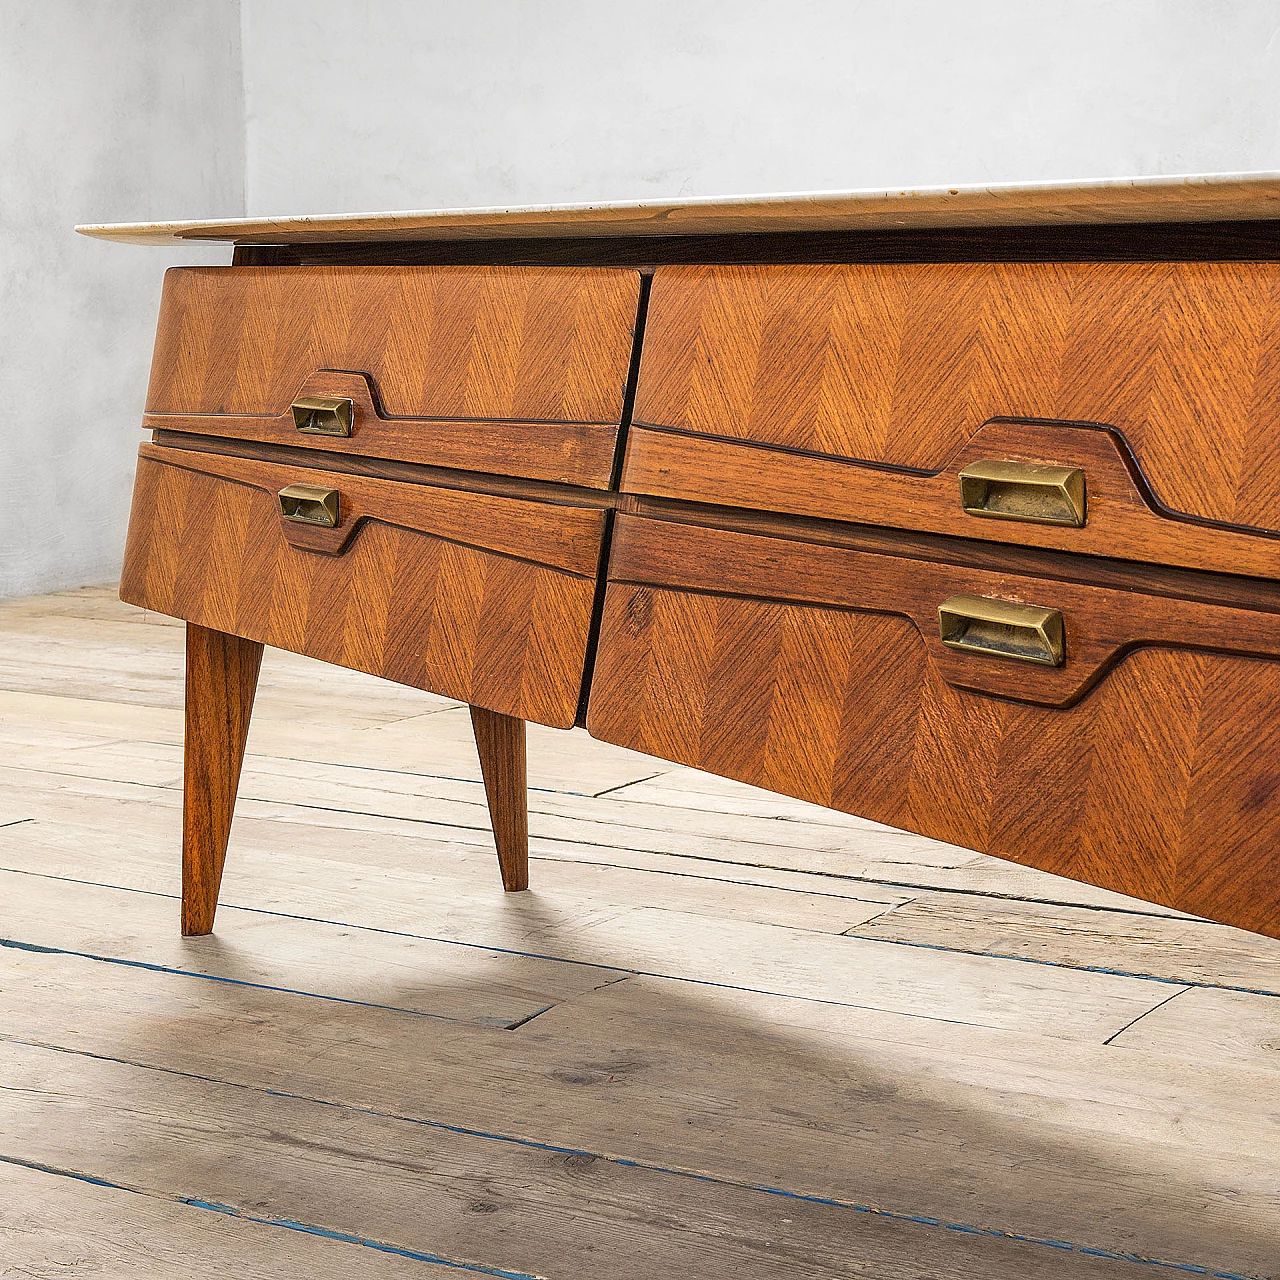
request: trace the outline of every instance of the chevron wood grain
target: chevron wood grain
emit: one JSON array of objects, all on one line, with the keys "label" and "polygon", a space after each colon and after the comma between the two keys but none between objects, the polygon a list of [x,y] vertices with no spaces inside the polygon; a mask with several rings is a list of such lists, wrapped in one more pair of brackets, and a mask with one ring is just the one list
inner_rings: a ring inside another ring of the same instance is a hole
[{"label": "chevron wood grain", "polygon": [[[501,265],[413,265],[411,246],[378,262],[371,246],[312,253],[311,263],[242,253],[232,269],[183,268],[168,273],[144,424],[158,435],[142,448],[121,595],[193,626],[193,770],[212,760],[210,786],[189,788],[210,829],[192,864],[191,921],[210,925],[235,782],[233,689],[258,645],[274,645],[469,703],[506,887],[527,886],[524,720],[568,728],[587,706],[588,728],[610,742],[1280,937],[1274,714],[1280,671],[1280,262],[1239,260],[1056,261],[1048,248],[1020,261],[772,260],[758,242],[727,265],[657,265],[651,288],[634,269],[519,265],[518,245]],[[1089,517],[1079,529],[975,517],[960,508],[957,472],[982,459],[1077,466],[1085,470]],[[1030,666],[943,645],[937,605],[956,594],[1061,610],[1067,656],[1062,666]],[[350,436],[299,435],[289,405],[299,394],[351,398]],[[340,514],[333,528],[282,521],[276,492],[294,482],[335,490]]]},{"label": "chevron wood grain", "polygon": [[410,483],[324,467],[146,444],[139,449],[140,460],[159,462],[255,488],[274,496],[283,485],[294,483],[336,488],[340,496],[340,518],[335,528],[284,521],[279,524],[281,535],[298,548],[339,556],[366,521],[375,520],[552,567],[580,576],[595,576],[604,518],[599,510],[567,503],[518,498],[422,483]]},{"label": "chevron wood grain", "polygon": [[[1274,615],[1269,659],[1170,647],[1145,637],[1084,699],[1067,709],[1020,702],[1012,685],[998,698],[964,689],[948,656],[1011,681],[1049,675],[1005,660],[939,653],[922,620],[908,616],[929,567],[903,559],[893,585],[901,604],[882,591],[885,569],[869,557],[736,534],[722,536],[620,516],[588,711],[588,731],[606,741],[1258,932],[1280,935],[1280,882],[1273,853],[1280,836],[1280,740],[1273,710],[1280,695]],[[1170,646],[1196,642],[1167,601]],[[1207,650],[1231,626],[1225,615],[1198,637]],[[1122,600],[1115,601],[1119,625],[1139,625]]]},{"label": "chevron wood grain", "polygon": [[[1161,510],[1134,470],[1126,445],[1108,430],[1079,425],[1004,421],[987,423],[935,474],[894,471],[833,457],[758,447],[750,443],[662,429],[631,428],[621,486],[627,493],[832,520],[879,528],[939,533],[995,544],[1011,558],[1017,548],[1036,547],[1125,560],[1137,566],[1168,565],[1273,579],[1280,577],[1280,537],[1252,530],[1185,520]],[[964,510],[959,499],[959,471],[969,463],[993,459],[1082,468],[1087,478],[1087,523],[1077,528],[975,517]]]},{"label": "chevron wood grain", "polygon": [[209,438],[210,447],[285,447],[313,452],[317,466],[366,457],[564,484],[603,489],[611,474],[618,431],[617,423],[529,422],[497,419],[388,417],[380,404],[375,385],[368,374],[319,369],[301,382],[294,397],[348,398],[353,403],[353,426],[349,437],[301,433],[288,406],[278,414],[144,413],[143,426],[167,437],[176,432]]},{"label": "chevron wood grain", "polygon": [[993,417],[1107,424],[1121,433],[1159,504],[1190,517],[1280,531],[1280,264],[1263,262],[965,263],[659,267],[654,276],[634,415],[636,423],[926,472],[939,470]]},{"label": "chevron wood grain", "polygon": [[[943,679],[959,688],[1047,706],[1069,707],[1085,696],[1133,649],[1149,647],[1175,647],[1280,659],[1280,612],[1167,595],[1068,582],[1058,579],[768,537],[738,531],[623,515],[618,518],[609,565],[610,579],[898,615],[910,619],[926,645],[931,663]],[[952,596],[974,596],[1055,609],[1063,615],[1066,660],[1059,666],[1043,666],[959,651],[941,643],[937,607]],[[733,646],[753,644],[746,620]],[[733,681],[737,668],[731,660],[722,678]]]},{"label": "chevron wood grain", "polygon": [[[139,464],[121,591],[124,600],[210,628],[450,696],[511,716],[560,727],[572,726],[580,694],[603,515],[597,511],[355,477],[341,477],[342,492],[354,495],[360,517],[352,529],[305,531],[338,536],[326,547],[297,546],[281,517],[275,491],[289,483],[332,476],[262,463],[148,446]],[[562,568],[577,557],[591,576]]]},{"label": "chevron wood grain", "polygon": [[[175,268],[167,272],[147,403],[146,425],[299,443],[287,416],[291,400],[304,390],[323,393],[324,371],[367,378],[374,397],[355,429],[374,454],[489,470],[513,469],[512,449],[546,457],[532,474],[605,488],[611,471],[613,434],[620,423],[639,296],[639,275],[633,271],[466,267],[353,267],[253,268]],[[309,437],[303,445],[347,449],[341,438]],[[603,428],[593,433],[565,429],[565,423]],[[415,429],[406,419],[441,420]],[[345,385],[329,394],[351,394]]]}]

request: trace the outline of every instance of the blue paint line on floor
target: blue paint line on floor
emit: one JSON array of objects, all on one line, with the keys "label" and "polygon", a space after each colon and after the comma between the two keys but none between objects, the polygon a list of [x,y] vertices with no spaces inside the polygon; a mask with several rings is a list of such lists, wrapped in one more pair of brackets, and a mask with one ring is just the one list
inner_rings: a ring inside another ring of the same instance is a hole
[{"label": "blue paint line on floor", "polygon": [[[222,912],[233,911],[307,923],[314,923],[334,928],[347,929],[492,953],[546,961],[575,967],[628,975],[634,971],[615,966],[498,946],[356,923],[351,923],[271,909],[239,905],[228,901],[219,901],[218,910]],[[175,902],[180,901],[177,894],[30,870],[0,867],[0,873],[20,875],[166,899]]]},{"label": "blue paint line on floor", "polygon": [[478,1263],[453,1260],[438,1254],[413,1249],[291,1219],[253,1215],[231,1206],[189,1198],[179,1197],[179,1202],[186,1205],[219,1213],[256,1224],[284,1229],[372,1249],[376,1251],[454,1269],[510,1280],[543,1280],[529,1273],[493,1267]]},{"label": "blue paint line on floor", "polygon": [[[548,962],[737,991],[840,1007],[893,1012],[930,1021],[957,1021],[870,1006],[644,970],[629,969],[555,955],[406,931],[225,902],[218,909],[348,929]],[[937,944],[876,937],[856,932],[856,928],[841,934],[822,934],[826,937],[845,937],[886,946],[902,946],[948,954],[965,955],[1149,982],[1159,985],[1216,990],[1278,998],[1279,990],[1197,980],[1172,978],[1140,972],[1052,961],[986,951],[974,951]],[[0,873],[22,875],[178,901],[177,894],[22,869],[0,867]],[[298,991],[293,994],[309,995],[314,993]]]},{"label": "blue paint line on floor", "polygon": [[43,1163],[12,1156],[0,1154],[0,1162],[36,1171],[67,1178],[84,1183],[109,1189],[129,1191],[139,1194],[134,1188],[128,1187],[97,1177],[77,1171],[63,1169]]},{"label": "blue paint line on floor", "polygon": [[101,1187],[217,1213],[259,1225],[298,1232],[452,1269],[510,1280],[544,1280],[544,1278],[528,1273],[457,1260],[295,1220],[250,1214],[234,1206],[192,1197],[160,1193],[23,1158],[0,1154],[0,1162]]},{"label": "blue paint line on floor", "polygon": [[1187,978],[1174,978],[1096,965],[1062,962],[987,950],[975,950],[942,944],[882,937],[860,932],[856,926],[838,935],[889,946],[900,946],[949,954],[968,955],[1034,965],[1141,980],[1158,984],[1218,990],[1270,997],[1280,996],[1280,990],[1247,987],[1242,985],[1210,982]]},{"label": "blue paint line on floor", "polygon": [[[222,903],[220,909],[377,934],[450,945],[482,952],[591,968],[625,977],[647,977],[689,985],[802,1002],[824,1006],[893,1014],[901,1017],[950,1025],[973,1026],[990,1025],[876,1005],[862,1004],[641,969],[628,969],[569,959],[555,955],[464,941],[302,915],[275,910]],[[443,1015],[422,1013],[393,1006],[383,1006],[300,990],[254,983],[170,967],[0,939],[0,946],[71,956],[113,964],[273,991],[365,1007],[379,1008],[449,1021],[460,1021]],[[14,873],[129,892],[141,892],[177,900],[174,895],[33,872],[19,871]]]},{"label": "blue paint line on floor", "polygon": [[35,954],[60,955],[127,968],[214,982],[230,986],[306,997],[339,1004],[387,1011],[453,1023],[472,1023],[473,1019],[461,1019],[441,1014],[312,992],[264,983],[260,983],[159,964],[31,943],[0,937],[0,947]]},{"label": "blue paint line on floor", "polygon": [[768,1184],[597,1152],[591,1150],[381,1110],[187,1072],[183,1070],[25,1040],[0,1033],[0,1041],[137,1068],[347,1112],[558,1155],[598,1160],[612,1165],[737,1190],[749,1191],[800,1203],[813,1204],[933,1228],[1033,1245],[1105,1260],[1138,1263],[1158,1269],[1208,1277],[1212,1280],[1267,1280],[1259,1276],[1216,1270],[1201,1264],[1180,1263],[1056,1239],[1032,1237],[1011,1230],[953,1222],[938,1217],[888,1209],[834,1197],[794,1191]]},{"label": "blue paint line on floor", "polygon": [[[697,986],[755,994],[833,1007],[894,1014],[902,1017],[951,1025],[980,1026],[984,1024],[871,1005],[866,1005],[643,970],[631,970],[568,960],[547,954],[464,942],[379,928],[273,911],[222,904],[221,910],[262,914],[298,921],[458,946],[522,958],[581,965],[625,977],[641,976]],[[437,1014],[231,978],[168,966],[0,938],[0,946],[41,954],[56,954],[124,967],[217,982],[232,986],[269,991],[344,1004],[474,1025],[476,1019],[459,1019]]]}]

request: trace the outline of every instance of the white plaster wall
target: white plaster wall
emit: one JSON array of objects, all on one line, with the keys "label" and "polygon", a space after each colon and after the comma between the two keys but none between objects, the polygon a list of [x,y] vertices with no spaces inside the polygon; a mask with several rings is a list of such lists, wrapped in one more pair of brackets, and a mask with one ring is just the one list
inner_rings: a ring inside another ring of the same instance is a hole
[{"label": "white plaster wall", "polygon": [[623,0],[243,0],[248,207],[255,214],[407,208],[1280,168],[1280,7],[1272,0]]},{"label": "white plaster wall", "polygon": [[226,0],[0,0],[0,454],[0,598],[112,579],[118,572],[163,268],[178,260],[228,261],[226,248],[180,252],[109,245],[74,235],[75,222],[243,214],[244,160],[239,5]]},{"label": "white plaster wall", "polygon": [[0,414],[0,597],[107,579],[117,573],[162,269],[176,261],[228,261],[226,247],[177,251],[105,245],[72,235],[73,222],[266,214],[1280,168],[1280,8],[1271,0],[589,0],[0,0]]}]

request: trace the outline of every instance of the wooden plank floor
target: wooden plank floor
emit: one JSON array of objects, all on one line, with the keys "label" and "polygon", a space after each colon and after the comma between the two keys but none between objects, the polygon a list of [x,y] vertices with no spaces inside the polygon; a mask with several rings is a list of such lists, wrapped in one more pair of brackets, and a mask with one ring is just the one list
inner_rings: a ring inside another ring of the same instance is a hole
[{"label": "wooden plank floor", "polygon": [[575,733],[530,730],[532,892],[502,894],[465,707],[274,651],[267,653],[215,936],[184,941],[177,934],[182,629],[95,589],[0,604],[0,1276],[401,1277],[449,1273],[596,1280],[861,1276],[945,1280],[1280,1276],[1280,944],[611,748]]}]

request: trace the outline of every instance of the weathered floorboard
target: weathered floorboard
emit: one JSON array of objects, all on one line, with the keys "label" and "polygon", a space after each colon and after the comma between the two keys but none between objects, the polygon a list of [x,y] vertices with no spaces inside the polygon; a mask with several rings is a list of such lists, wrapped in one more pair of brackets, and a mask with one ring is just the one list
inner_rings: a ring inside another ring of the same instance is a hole
[{"label": "weathered floorboard", "polygon": [[[349,960],[351,928],[321,925],[343,907],[325,881],[323,863],[301,861],[302,873],[288,876],[284,863],[300,863],[281,855],[271,859],[275,885],[290,884],[293,902],[267,897],[250,882],[243,899],[228,886],[222,909],[222,941],[213,947],[167,937],[162,923],[169,900],[148,893],[0,872],[4,935],[25,944],[87,950],[78,940],[88,925],[97,955],[309,990],[321,994],[437,1013],[457,1006],[447,979],[466,982],[468,995],[499,1021],[518,1020],[521,1002],[541,1008],[632,972],[698,985],[730,986],[797,999],[1011,1029],[1024,1028],[1067,1039],[1102,1042],[1171,994],[1164,985],[1138,979],[1055,967],[1044,973],[1013,961],[905,948],[855,938],[743,921],[723,921],[640,905],[576,913],[546,894],[505,904],[482,922],[474,913],[463,926],[437,918],[435,939],[420,937],[444,996],[420,981],[405,991],[395,937],[360,938],[370,962],[356,967]],[[417,931],[402,891],[362,890],[359,876],[345,897],[344,925]],[[471,983],[499,964],[514,971],[490,998],[470,991]],[[0,830],[0,852],[30,837],[17,828]],[[300,918],[292,921],[259,913],[266,904]],[[517,970],[512,951],[529,953]]]},{"label": "weathered floorboard", "polygon": [[[1280,1068],[1277,979],[1280,945],[590,742],[579,733],[529,732],[532,893],[501,894],[466,707],[272,651],[264,663],[216,936],[182,942],[173,929],[180,819],[181,630],[88,590],[0,607],[0,936],[0,1151],[63,1173],[0,1166],[0,1259],[19,1274],[211,1274],[258,1276],[436,1274],[430,1258],[523,1276],[850,1276],[1078,1280],[1186,1274],[1275,1277],[1280,1249]],[[367,1244],[250,1222],[278,1218]],[[174,1197],[221,1205],[245,1217],[179,1203]],[[75,1181],[75,1172],[139,1191]]]},{"label": "weathered floorboard", "polygon": [[627,1166],[578,1153],[503,1142],[366,1113],[355,1117],[324,1105],[11,1043],[0,1045],[0,1108],[9,1149],[58,1168],[88,1166],[95,1175],[160,1194],[198,1197],[265,1217],[324,1224],[327,1229],[465,1261],[483,1257],[490,1268],[587,1280],[650,1280],[654,1275],[677,1274],[695,1280],[718,1280],[728,1272],[752,1280],[786,1274],[813,1279],[859,1273],[898,1280],[919,1276],[918,1259],[945,1280],[982,1274],[996,1280],[1020,1280],[1031,1265],[1044,1277],[1146,1274],[1141,1263],[1111,1264],[1078,1254],[1065,1262],[1045,1245],[935,1229],[831,1205]]},{"label": "weathered floorboard", "polygon": [[[340,1010],[318,1021],[301,1004],[229,987],[208,998],[195,980],[165,981],[144,971],[112,969],[94,996],[66,969],[91,962],[23,955],[16,990],[0,995],[0,1008],[28,1044],[48,1044],[240,1085],[217,1114],[264,1113],[271,1105],[263,1090],[338,1104],[349,1143],[363,1133],[365,1115],[460,1128],[486,1166],[490,1194],[506,1189],[503,1151],[532,1141],[580,1152],[589,1168],[621,1159],[682,1183],[686,1173],[741,1189],[761,1185],[998,1231],[1052,1238],[1088,1248],[1185,1260],[1229,1255],[1237,1266],[1267,1258],[1265,1216],[1274,1202],[1275,1158],[1256,1149],[1256,1120],[1223,1123],[1221,1100],[1264,1087],[1268,1077],[1237,1069],[1220,1076],[1198,1065],[1098,1049],[1051,1068],[1037,1038],[928,1023],[889,1026],[887,1016],[858,1013],[826,1027],[791,1027],[767,1002],[675,997],[645,979],[617,986],[514,1032],[424,1023],[390,1011]],[[359,1157],[346,1145],[343,1151],[365,1170],[393,1157]],[[192,1151],[187,1162],[202,1172],[217,1154]],[[286,1116],[261,1132],[297,1134]],[[934,1263],[930,1236],[911,1257]],[[24,987],[46,993],[39,1003],[16,993]],[[306,1156],[316,1138],[288,1143]],[[1204,1100],[1190,1113],[1184,1100],[1189,1091]],[[531,1172],[514,1174],[521,1199]],[[826,1228],[851,1243],[838,1219]],[[95,998],[98,1016],[84,1016],[85,1001]],[[151,1089],[141,1075],[131,1089]],[[1082,1164],[1094,1182],[1080,1184]]]},{"label": "weathered floorboard", "polygon": [[19,1277],[74,1276],[127,1277],[131,1280],[170,1280],[179,1273],[187,1280],[226,1280],[231,1277],[259,1280],[295,1280],[299,1276],[341,1276],[356,1280],[408,1280],[412,1277],[458,1276],[457,1270],[443,1262],[437,1265],[305,1231],[256,1222],[218,1209],[195,1206],[49,1172],[0,1162],[0,1275]]}]

